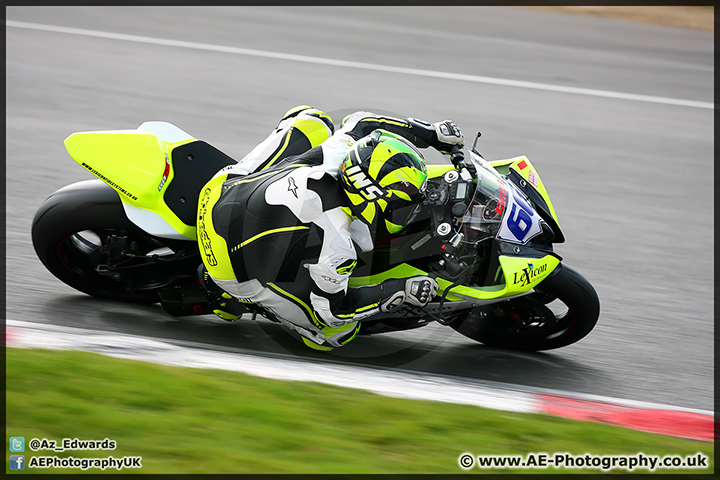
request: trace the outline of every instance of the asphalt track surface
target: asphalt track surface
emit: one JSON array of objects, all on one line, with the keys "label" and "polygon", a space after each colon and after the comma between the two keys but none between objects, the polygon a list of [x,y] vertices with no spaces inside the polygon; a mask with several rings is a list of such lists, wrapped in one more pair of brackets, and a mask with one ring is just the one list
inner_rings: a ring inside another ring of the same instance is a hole
[{"label": "asphalt track surface", "polygon": [[[6,11],[7,175],[7,315],[9,319],[74,326],[235,348],[266,354],[286,355],[383,368],[393,368],[713,410],[713,274],[714,270],[713,229],[713,33],[506,7],[398,8],[252,7],[8,7]],[[138,306],[98,300],[71,290],[48,273],[33,253],[29,230],[34,212],[49,194],[68,183],[93,178],[64,152],[63,139],[75,131],[134,128],[148,120],[167,120],[238,159],[264,137],[288,108],[307,103],[337,115],[361,108],[436,121],[452,117],[469,137],[482,130],[481,150],[489,160],[526,154],[537,167],[551,195],[568,242],[556,247],[567,263],[587,277],[600,294],[602,313],[595,331],[576,345],[545,353],[523,353],[487,348],[437,324],[411,332],[362,337],[328,355],[307,350],[274,324],[265,321],[230,324],[212,317],[171,318],[157,306]]]}]

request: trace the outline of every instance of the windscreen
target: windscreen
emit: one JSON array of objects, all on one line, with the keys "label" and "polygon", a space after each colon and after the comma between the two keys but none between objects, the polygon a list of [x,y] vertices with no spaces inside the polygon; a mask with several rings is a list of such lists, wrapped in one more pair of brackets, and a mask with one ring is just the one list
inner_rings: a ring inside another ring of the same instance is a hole
[{"label": "windscreen", "polygon": [[508,196],[508,187],[505,180],[499,175],[491,165],[479,156],[470,151],[470,159],[475,166],[477,177],[474,195],[462,219],[460,231],[464,236],[464,242],[476,243],[490,237],[494,237],[500,229],[503,215],[506,209]]}]

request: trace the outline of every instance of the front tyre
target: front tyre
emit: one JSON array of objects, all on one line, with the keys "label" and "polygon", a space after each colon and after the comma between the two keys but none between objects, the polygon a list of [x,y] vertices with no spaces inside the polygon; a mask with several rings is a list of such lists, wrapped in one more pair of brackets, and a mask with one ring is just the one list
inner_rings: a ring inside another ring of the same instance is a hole
[{"label": "front tyre", "polygon": [[160,301],[156,290],[176,284],[178,277],[191,276],[201,261],[195,242],[162,239],[148,234],[127,219],[117,192],[99,180],[89,180],[71,185],[59,190],[46,199],[37,211],[32,224],[32,241],[37,255],[46,268],[56,277],[69,286],[87,294],[102,298],[137,303],[154,303]]},{"label": "front tyre", "polygon": [[461,334],[489,346],[519,350],[535,351],[555,349],[575,343],[587,335],[595,326],[599,317],[600,307],[598,296],[591,284],[580,274],[571,268],[561,264],[553,275],[542,281],[532,294],[490,306],[476,307],[470,312],[457,317],[450,322],[450,326]]}]

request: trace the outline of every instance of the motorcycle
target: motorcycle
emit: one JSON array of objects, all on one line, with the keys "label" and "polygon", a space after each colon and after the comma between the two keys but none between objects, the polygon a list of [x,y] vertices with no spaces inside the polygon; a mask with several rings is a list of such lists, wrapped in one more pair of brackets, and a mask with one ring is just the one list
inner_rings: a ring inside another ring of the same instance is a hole
[{"label": "motorcycle", "polygon": [[[585,337],[595,326],[601,309],[596,291],[582,275],[564,264],[552,245],[565,241],[552,203],[537,170],[525,156],[487,162],[477,150],[479,131],[470,150],[453,149],[446,164],[428,164],[428,191],[411,224],[396,234],[376,240],[373,251],[360,253],[349,283],[353,286],[376,284],[388,279],[424,275],[434,276],[440,286],[436,297],[424,308],[404,306],[363,320],[359,336],[413,329],[437,322],[488,346],[525,350],[546,350],[567,346]],[[54,276],[73,288],[95,297],[138,303],[160,303],[166,312],[175,316],[212,314],[206,293],[197,276],[198,266],[202,264],[197,236],[196,217],[201,189],[220,168],[237,163],[233,158],[167,122],[145,122],[138,129],[73,133],[65,141],[66,150],[75,161],[99,178],[71,184],[50,195],[39,208],[32,223],[32,241],[39,259]],[[253,307],[253,320],[257,314],[273,319],[258,307]]]}]

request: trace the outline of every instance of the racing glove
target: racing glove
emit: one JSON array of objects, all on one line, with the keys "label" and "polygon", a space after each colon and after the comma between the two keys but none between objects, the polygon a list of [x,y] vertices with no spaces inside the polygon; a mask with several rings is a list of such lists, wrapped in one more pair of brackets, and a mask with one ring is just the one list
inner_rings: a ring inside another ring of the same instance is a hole
[{"label": "racing glove", "polygon": [[458,126],[452,120],[447,120],[431,124],[422,120],[412,118],[408,118],[407,121],[412,127],[413,133],[417,139],[436,149],[444,154],[449,154],[452,147],[455,146],[462,147],[464,143],[464,137]]},{"label": "racing glove", "polygon": [[388,312],[396,308],[404,303],[412,306],[423,307],[427,305],[437,293],[439,286],[437,282],[432,278],[425,276],[418,276],[405,279],[393,279],[382,282],[381,289],[380,312]]}]

